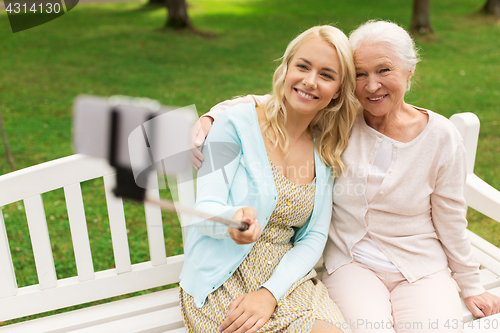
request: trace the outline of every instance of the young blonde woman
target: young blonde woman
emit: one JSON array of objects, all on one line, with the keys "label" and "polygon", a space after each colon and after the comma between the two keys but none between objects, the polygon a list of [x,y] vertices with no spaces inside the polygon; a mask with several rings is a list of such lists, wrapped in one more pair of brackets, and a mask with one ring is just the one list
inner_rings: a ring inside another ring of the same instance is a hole
[{"label": "young blonde woman", "polygon": [[347,145],[348,136],[356,115],[354,90],[355,78],[351,48],[347,38],[340,30],[330,26],[317,26],[298,35],[288,46],[273,79],[273,92],[268,102],[257,106],[253,103],[235,105],[218,118],[207,138],[204,152],[215,164],[218,158],[229,158],[230,162],[221,169],[209,172],[212,163],[205,163],[199,171],[196,208],[214,215],[244,221],[249,224],[249,229],[243,232],[205,220],[195,220],[190,228],[185,248],[186,261],[181,276],[181,308],[186,325],[191,332],[351,332],[338,308],[330,299],[326,288],[317,278],[313,267],[320,257],[326,242],[330,223],[333,179],[344,169],[340,156]]}]

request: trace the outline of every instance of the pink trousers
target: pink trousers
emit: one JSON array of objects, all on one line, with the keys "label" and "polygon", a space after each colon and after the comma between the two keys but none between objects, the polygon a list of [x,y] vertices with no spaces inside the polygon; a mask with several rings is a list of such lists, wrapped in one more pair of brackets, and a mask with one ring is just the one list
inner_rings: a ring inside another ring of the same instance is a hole
[{"label": "pink trousers", "polygon": [[330,296],[340,309],[347,323],[354,333],[395,333],[450,333],[463,332],[463,326],[461,305],[456,286],[452,279],[448,269],[424,277],[410,284],[401,273],[393,273],[374,270],[358,262],[353,262],[341,267],[331,274],[324,272],[322,281],[328,289]]}]

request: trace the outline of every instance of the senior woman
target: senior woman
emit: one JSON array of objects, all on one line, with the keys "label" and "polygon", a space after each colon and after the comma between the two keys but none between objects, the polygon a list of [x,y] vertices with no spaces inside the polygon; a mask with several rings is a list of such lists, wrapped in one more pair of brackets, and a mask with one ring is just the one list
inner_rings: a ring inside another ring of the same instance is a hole
[{"label": "senior woman", "polygon": [[[407,32],[396,24],[384,21],[369,21],[352,32],[349,39],[353,48],[357,79],[356,95],[360,103],[360,111],[351,132],[348,145],[342,156],[346,169],[335,181],[332,220],[324,256],[326,271],[322,277],[331,297],[338,306],[354,332],[462,332],[463,323],[459,296],[454,279],[461,290],[467,306],[475,317],[482,317],[500,312],[500,298],[485,292],[479,281],[479,265],[474,261],[471,247],[466,234],[466,206],[463,194],[466,175],[465,150],[459,133],[447,119],[431,111],[404,103],[404,96],[409,87],[418,59],[414,42]],[[221,107],[214,107],[208,115],[215,118],[230,102],[224,102]],[[198,124],[205,133],[211,119],[204,116]],[[195,144],[203,140],[203,134],[197,134]],[[193,161],[198,166],[202,158],[199,154]],[[259,102],[268,97],[256,97]]]},{"label": "senior woman", "polygon": [[395,24],[382,21],[371,21],[361,26],[350,34],[350,41],[353,48],[357,79],[356,94],[363,110],[358,116],[352,130],[347,148],[342,157],[348,169],[335,181],[332,222],[324,256],[327,272],[323,279],[329,290],[331,298],[338,304],[346,319],[356,319],[358,326],[354,331],[363,332],[370,331],[376,321],[384,320],[385,324],[380,324],[379,332],[461,332],[463,323],[459,297],[450,273],[460,288],[469,309],[477,318],[499,312],[499,298],[486,292],[479,282],[479,266],[474,260],[466,232],[466,206],[463,193],[466,176],[465,150],[459,133],[447,119],[433,112],[405,103],[404,97],[413,76],[418,58],[413,41],[406,31]]}]

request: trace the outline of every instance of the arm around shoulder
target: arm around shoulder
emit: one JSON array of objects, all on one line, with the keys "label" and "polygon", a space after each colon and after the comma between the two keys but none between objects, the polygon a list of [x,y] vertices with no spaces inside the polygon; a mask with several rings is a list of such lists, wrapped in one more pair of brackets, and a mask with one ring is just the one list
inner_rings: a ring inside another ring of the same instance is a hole
[{"label": "arm around shoulder", "polygon": [[203,116],[211,116],[214,120],[218,118],[222,113],[232,106],[241,103],[250,103],[254,102],[258,105],[262,104],[262,103],[267,101],[270,97],[270,95],[246,95],[246,96],[224,101],[218,104],[211,108],[209,112]]}]

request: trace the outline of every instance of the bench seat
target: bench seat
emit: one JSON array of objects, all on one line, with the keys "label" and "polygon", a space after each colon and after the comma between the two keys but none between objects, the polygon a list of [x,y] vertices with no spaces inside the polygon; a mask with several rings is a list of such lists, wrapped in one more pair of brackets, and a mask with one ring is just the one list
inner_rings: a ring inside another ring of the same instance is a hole
[{"label": "bench seat", "polygon": [[102,304],[51,316],[45,317],[3,327],[0,327],[0,332],[22,333],[31,332],[45,332],[49,333],[76,332],[80,333],[89,332],[121,332],[125,333],[152,332],[169,332],[182,333],[186,332],[179,307],[179,288],[174,288]]}]

